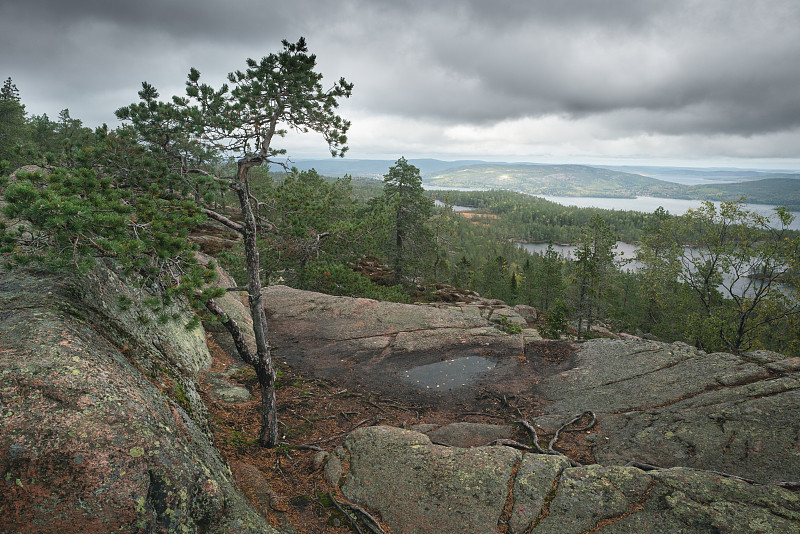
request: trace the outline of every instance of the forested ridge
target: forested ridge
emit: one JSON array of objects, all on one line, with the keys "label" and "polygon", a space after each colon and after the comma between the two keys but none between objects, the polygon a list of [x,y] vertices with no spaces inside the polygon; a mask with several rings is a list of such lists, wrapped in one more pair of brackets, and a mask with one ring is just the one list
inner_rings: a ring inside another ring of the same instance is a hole
[{"label": "forested ridge", "polygon": [[[510,191],[422,191],[420,170],[402,157],[386,168],[383,180],[355,177],[327,178],[312,170],[294,170],[279,150],[253,161],[247,179],[258,241],[258,279],[262,284],[279,283],[322,292],[408,302],[432,297],[435,283],[475,290],[485,297],[534,306],[543,312],[542,330],[550,337],[597,335],[591,326],[599,322],[611,329],[689,343],[705,350],[747,350],[763,348],[799,355],[800,312],[797,295],[798,234],[784,228],[791,216],[782,210],[769,222],[733,199],[718,207],[708,204],[683,216],[569,207]],[[141,104],[120,113],[134,124],[90,130],[64,110],[56,120],[27,114],[18,91],[9,77],[0,98],[2,178],[0,188],[5,204],[0,236],[5,269],[35,260],[54,268],[81,268],[98,255],[118,258],[128,270],[167,288],[167,295],[186,294],[202,315],[216,293],[203,288],[213,274],[192,260],[196,245],[186,237],[210,219],[241,230],[244,213],[237,205],[237,190],[226,186],[226,177],[241,171],[241,161],[190,141],[201,131],[189,128],[189,119],[215,125],[213,117],[194,116],[188,100],[162,104],[145,85]],[[217,256],[242,284],[248,284],[248,267],[243,241]],[[578,247],[576,259],[568,262],[553,251],[532,255],[519,248],[517,242],[572,243]],[[640,244],[637,270],[623,270],[613,258],[617,240]],[[221,106],[223,93],[196,84],[194,96]],[[363,265],[380,266],[387,276],[369,277]],[[11,173],[24,165],[37,165],[32,171]],[[736,185],[744,193],[759,182]],[[455,212],[451,205],[471,207],[469,212]],[[190,88],[200,76],[190,73]],[[739,285],[728,284],[732,272]]]}]

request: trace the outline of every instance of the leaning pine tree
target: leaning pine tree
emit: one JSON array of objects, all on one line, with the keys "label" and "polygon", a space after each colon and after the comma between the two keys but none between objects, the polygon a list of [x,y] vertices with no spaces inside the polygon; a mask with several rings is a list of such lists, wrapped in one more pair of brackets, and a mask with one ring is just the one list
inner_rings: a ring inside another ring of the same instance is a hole
[{"label": "leaning pine tree", "polygon": [[[167,163],[175,180],[193,194],[194,200],[203,206],[206,215],[242,235],[248,276],[246,288],[255,337],[256,354],[252,354],[244,342],[238,325],[211,300],[205,306],[219,316],[233,336],[240,354],[257,371],[262,397],[262,428],[259,443],[270,448],[278,443],[278,428],[274,384],[276,378],[268,342],[268,329],[263,304],[258,241],[260,233],[271,224],[259,217],[259,202],[252,193],[250,169],[271,164],[281,165],[285,150],[273,147],[273,141],[285,135],[290,128],[300,132],[314,131],[323,134],[333,157],[343,156],[346,150],[346,132],[351,124],[336,114],[339,99],[351,96],[352,86],[342,78],[327,90],[321,85],[322,75],[315,72],[316,58],[309,53],[302,37],[296,44],[283,41],[283,51],[269,55],[258,61],[248,58],[246,70],[228,74],[229,83],[216,89],[200,82],[200,73],[192,68],[188,76],[185,97],[173,97],[171,102],[158,101],[158,92],[146,82],[139,94],[142,101],[117,110],[117,118],[130,121],[141,140],[157,158]],[[237,196],[243,221],[239,223],[215,210],[212,193],[221,186],[232,190]],[[220,175],[214,165],[221,157],[238,157],[235,173],[229,176]]]}]

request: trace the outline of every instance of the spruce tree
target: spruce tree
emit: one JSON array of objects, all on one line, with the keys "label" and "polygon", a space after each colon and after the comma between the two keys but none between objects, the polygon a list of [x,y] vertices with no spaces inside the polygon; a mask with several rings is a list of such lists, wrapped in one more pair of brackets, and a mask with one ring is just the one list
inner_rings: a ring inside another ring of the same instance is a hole
[{"label": "spruce tree", "polygon": [[401,157],[384,177],[384,192],[381,200],[386,208],[390,227],[389,238],[390,264],[394,271],[394,279],[397,284],[403,283],[405,276],[424,265],[424,255],[430,251],[425,248],[432,241],[432,235],[426,224],[432,213],[433,201],[424,195],[419,169]]},{"label": "spruce tree", "polygon": [[25,113],[25,106],[21,103],[19,91],[9,76],[5,81],[0,89],[0,161],[8,161],[8,166],[12,168],[21,163],[21,161],[15,152],[16,146],[26,143],[28,135]]}]

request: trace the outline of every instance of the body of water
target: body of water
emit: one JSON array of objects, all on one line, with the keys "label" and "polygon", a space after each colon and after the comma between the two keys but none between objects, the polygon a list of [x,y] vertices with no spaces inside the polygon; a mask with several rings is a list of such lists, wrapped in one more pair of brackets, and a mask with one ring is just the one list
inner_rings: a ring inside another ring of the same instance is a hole
[{"label": "body of water", "polygon": [[[672,215],[681,215],[692,209],[700,207],[703,201],[697,200],[676,199],[655,197],[638,197],[634,199],[628,199],[593,197],[572,197],[537,195],[541,198],[566,206],[574,206],[582,208],[597,208],[613,210],[634,211],[649,213],[653,213],[658,207],[662,207]],[[774,206],[744,203],[745,209],[767,216],[775,216]],[[796,216],[789,228],[800,231],[800,212],[791,212]],[[719,206],[719,202],[714,203]]]},{"label": "body of water", "polygon": [[405,372],[405,380],[414,384],[421,389],[431,389],[439,391],[449,391],[464,386],[494,369],[496,363],[491,360],[477,356],[473,357],[469,356],[416,367]]},{"label": "body of water", "polygon": [[[620,270],[631,272],[636,272],[643,265],[635,259],[639,246],[617,241],[617,247],[614,251],[617,265]],[[729,273],[723,273],[724,284],[717,287],[724,296],[730,299],[730,295],[724,287],[732,284],[731,291],[737,295],[749,295],[762,284],[759,280],[743,277],[736,279]],[[564,258],[573,261],[577,259],[575,252],[578,246],[569,244],[557,244],[553,243],[553,250]],[[521,247],[531,254],[544,254],[548,247],[549,243],[517,243],[517,246]],[[695,258],[702,249],[685,247],[684,254],[687,258]],[[787,292],[788,288],[783,290]]]},{"label": "body of water", "polygon": [[[634,272],[639,269],[640,264],[634,260],[638,246],[618,241],[615,253],[617,264],[620,269]],[[559,244],[553,243],[553,247],[554,251],[564,258],[573,261],[577,259],[575,252],[578,246],[570,244]],[[549,243],[517,243],[517,245],[523,248],[528,252],[532,254],[544,254],[549,246]]]},{"label": "body of water", "polygon": [[[464,206],[452,205],[452,208],[454,212],[460,212],[473,211],[475,208]],[[434,200],[434,204],[438,207],[444,207],[445,205],[444,203],[438,200]]]}]

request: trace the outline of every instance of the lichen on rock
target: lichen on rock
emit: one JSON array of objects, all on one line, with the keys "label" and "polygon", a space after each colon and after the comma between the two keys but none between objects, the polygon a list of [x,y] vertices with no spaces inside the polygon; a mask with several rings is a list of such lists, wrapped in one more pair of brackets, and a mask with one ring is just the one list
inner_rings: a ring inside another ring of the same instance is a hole
[{"label": "lichen on rock", "polygon": [[[272,532],[271,527],[238,492],[231,479],[230,471],[211,442],[206,423],[204,407],[196,392],[195,379],[209,361],[202,330],[189,331],[182,322],[142,324],[139,318],[148,311],[137,306],[138,290],[125,283],[107,264],[101,262],[85,277],[24,269],[4,273],[0,281],[0,509],[0,532],[29,532],[191,531],[217,532]],[[134,302],[126,311],[117,305],[121,294]],[[178,383],[184,399],[173,398]]]}]

